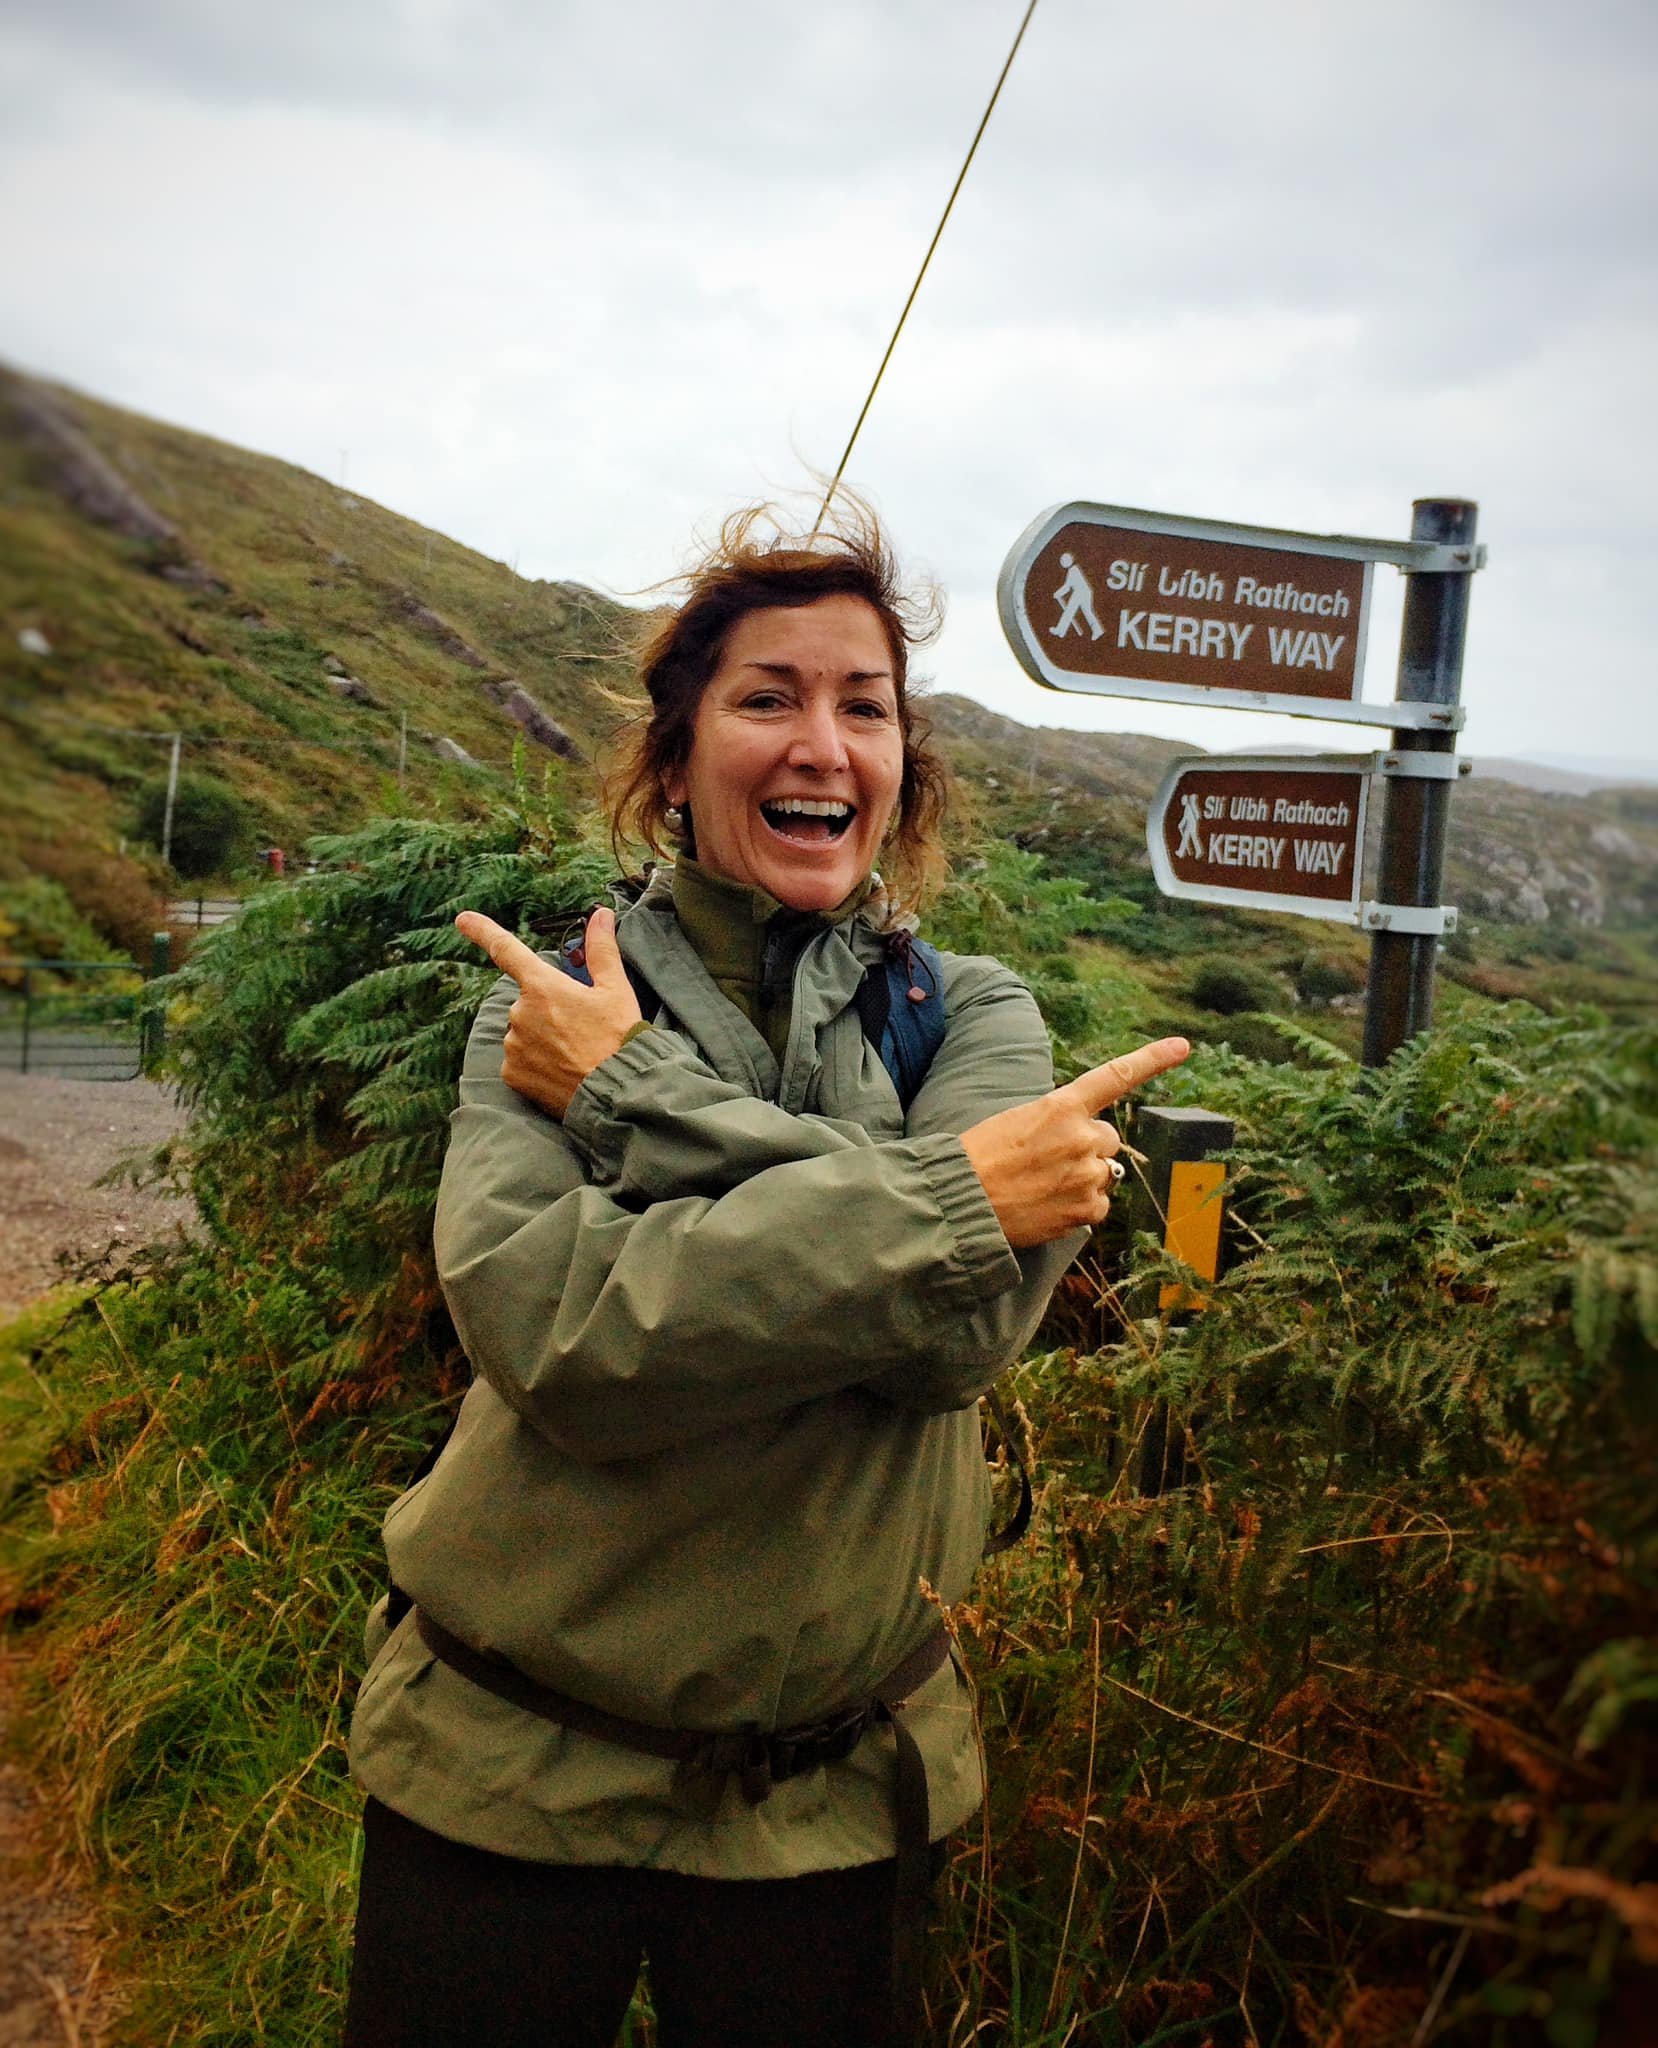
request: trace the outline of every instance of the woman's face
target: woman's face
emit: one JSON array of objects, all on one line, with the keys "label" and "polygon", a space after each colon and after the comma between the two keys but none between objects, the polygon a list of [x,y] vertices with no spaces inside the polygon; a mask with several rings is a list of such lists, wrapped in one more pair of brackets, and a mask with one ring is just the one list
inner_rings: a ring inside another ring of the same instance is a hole
[{"label": "woman's face", "polygon": [[734,625],[696,711],[689,760],[665,785],[670,803],[691,808],[697,861],[725,879],[760,887],[794,910],[828,910],[840,904],[873,868],[902,787],[903,745],[891,652],[878,614],[866,600],[842,593],[800,607],[753,610]]}]

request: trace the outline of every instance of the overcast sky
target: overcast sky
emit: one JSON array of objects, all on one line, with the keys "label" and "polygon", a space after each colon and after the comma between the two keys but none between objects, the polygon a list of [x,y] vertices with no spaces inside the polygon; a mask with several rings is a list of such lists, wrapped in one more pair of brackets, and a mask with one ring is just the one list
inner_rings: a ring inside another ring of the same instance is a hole
[{"label": "overcast sky", "polygon": [[[0,355],[118,402],[298,462],[533,574],[637,592],[681,563],[693,532],[734,505],[832,470],[1023,10],[1022,0],[837,0],[832,8],[626,0],[0,0]],[[1467,751],[1658,761],[1658,500],[1652,478],[1658,324],[1658,11],[1646,0],[1404,0],[1384,10],[1289,0],[1164,0],[1156,8],[1042,0],[850,467],[912,561],[949,591],[950,625],[925,665],[936,680],[1030,723],[1160,732],[1212,748],[1373,744],[1363,729],[1038,690],[1011,659],[994,614],[999,562],[1037,512],[1074,497],[1316,531],[1404,536],[1414,496],[1475,496],[1492,562],[1474,585],[1465,687]],[[1400,579],[1379,568],[1368,694],[1391,695]]]}]

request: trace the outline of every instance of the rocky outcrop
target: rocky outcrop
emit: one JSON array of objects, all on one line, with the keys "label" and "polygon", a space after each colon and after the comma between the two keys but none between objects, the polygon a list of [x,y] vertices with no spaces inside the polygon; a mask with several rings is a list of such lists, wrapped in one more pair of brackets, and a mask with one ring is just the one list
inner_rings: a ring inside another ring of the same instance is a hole
[{"label": "rocky outcrop", "polygon": [[150,505],[102,453],[88,441],[56,397],[45,388],[28,380],[7,376],[3,392],[23,440],[41,454],[54,486],[82,515],[128,538],[158,545],[177,544],[179,531]]},{"label": "rocky outcrop", "polygon": [[438,759],[465,765],[476,765],[475,758],[449,736],[434,736],[431,741],[432,751]]},{"label": "rocky outcrop", "polygon": [[1446,894],[1468,916],[1537,925],[1558,921],[1594,928],[1648,919],[1658,901],[1658,831],[1636,814],[1617,815],[1621,799],[1613,793],[1584,798],[1527,791],[1496,781],[1476,780],[1458,794],[1452,808]]},{"label": "rocky outcrop", "polygon": [[480,685],[484,695],[512,718],[529,737],[561,758],[573,760],[581,758],[580,751],[573,739],[520,684],[508,677],[487,681]]},{"label": "rocky outcrop", "polygon": [[183,588],[222,591],[227,587],[185,549],[177,528],[158,512],[76,425],[63,402],[48,388],[29,379],[0,371],[0,390],[20,438],[36,452],[54,488],[84,517],[128,539],[145,544],[156,551],[155,573]]},{"label": "rocky outcrop", "polygon": [[490,666],[486,658],[435,611],[423,603],[412,591],[404,590],[393,599],[393,610],[453,659],[471,668],[483,670]]}]

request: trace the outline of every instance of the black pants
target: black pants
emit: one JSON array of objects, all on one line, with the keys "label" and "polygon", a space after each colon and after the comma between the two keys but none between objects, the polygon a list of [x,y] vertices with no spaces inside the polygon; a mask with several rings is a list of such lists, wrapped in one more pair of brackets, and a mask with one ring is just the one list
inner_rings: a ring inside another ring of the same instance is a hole
[{"label": "black pants", "polygon": [[453,1843],[369,1798],[365,1814],[365,1843],[345,2048],[612,2048],[646,1953],[661,2048],[885,2048],[891,2037],[890,1986],[895,1865],[890,1861],[782,1880],[710,1880],[663,1871],[536,1864]]}]

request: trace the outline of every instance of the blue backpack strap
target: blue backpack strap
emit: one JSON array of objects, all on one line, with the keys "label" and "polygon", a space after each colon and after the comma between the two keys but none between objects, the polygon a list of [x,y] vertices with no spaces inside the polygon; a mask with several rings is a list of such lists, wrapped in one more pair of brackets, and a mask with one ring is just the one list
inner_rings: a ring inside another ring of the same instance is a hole
[{"label": "blue backpack strap", "polygon": [[866,1035],[877,1051],[906,1113],[917,1096],[946,1032],[942,961],[937,949],[925,941],[904,933],[866,973],[859,995],[859,1007]]},{"label": "blue backpack strap", "polygon": [[[565,941],[559,950],[558,963],[565,973],[587,986],[592,986],[592,976],[587,964],[584,941],[585,926]],[[651,986],[636,969],[624,962],[624,967],[639,1003],[642,1015],[649,1021],[659,1006],[659,1000]]]},{"label": "blue backpack strap", "polygon": [[583,933],[579,931],[564,942],[559,951],[558,963],[565,973],[587,986],[592,986],[592,977],[586,961]]}]

